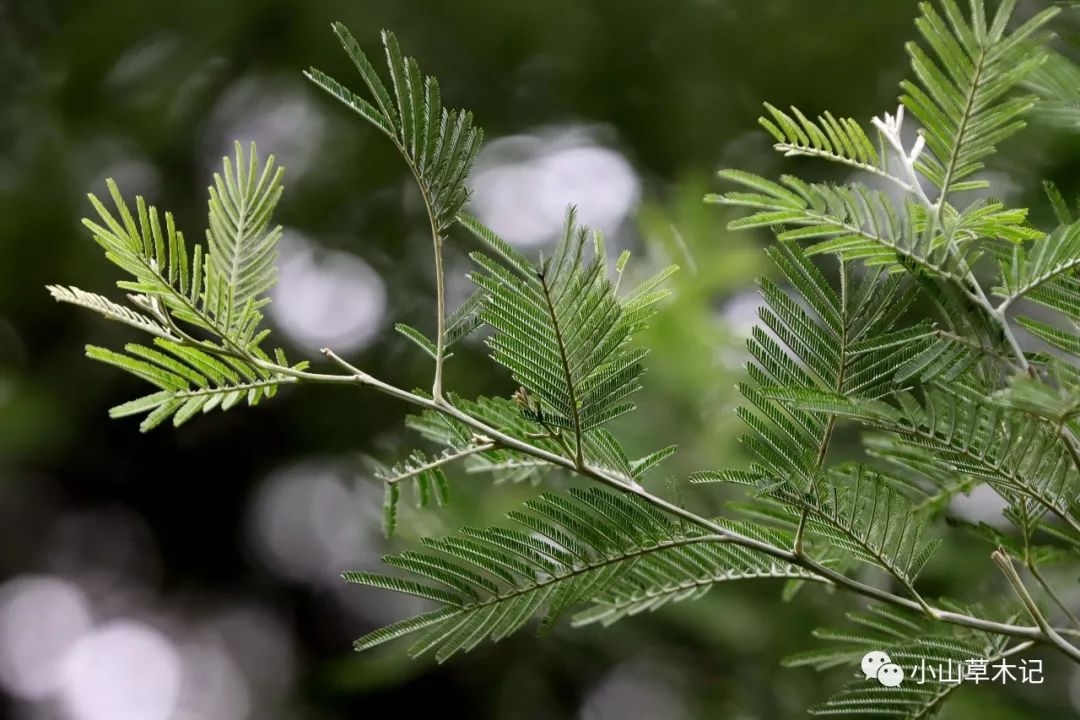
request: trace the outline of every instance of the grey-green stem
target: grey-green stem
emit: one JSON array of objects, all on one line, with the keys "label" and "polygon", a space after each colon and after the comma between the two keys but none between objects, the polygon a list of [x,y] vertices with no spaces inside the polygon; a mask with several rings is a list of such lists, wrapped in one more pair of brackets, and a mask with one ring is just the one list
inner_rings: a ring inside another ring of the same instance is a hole
[{"label": "grey-green stem", "polygon": [[264,361],[256,362],[264,369],[303,381],[368,387],[412,405],[444,414],[461,422],[501,447],[517,451],[546,463],[572,471],[584,477],[640,498],[665,513],[682,519],[730,543],[756,551],[810,571],[821,580],[874,600],[887,603],[947,623],[1049,645],[1060,650],[1080,663],[1080,653],[1063,639],[1061,634],[1053,627],[1019,625],[989,620],[970,615],[939,609],[858,581],[834,570],[804,555],[742,534],[653,494],[628,477],[556,454],[509,435],[473,417],[443,400],[435,400],[412,393],[380,380],[349,363],[329,349],[323,349],[323,354],[344,370],[346,374],[317,373],[289,368]]}]

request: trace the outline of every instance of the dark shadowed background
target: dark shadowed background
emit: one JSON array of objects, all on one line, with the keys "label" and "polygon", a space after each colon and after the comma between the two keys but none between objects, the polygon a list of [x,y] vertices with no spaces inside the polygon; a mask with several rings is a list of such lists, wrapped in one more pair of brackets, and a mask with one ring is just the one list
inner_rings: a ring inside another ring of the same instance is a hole
[{"label": "dark shadowed background", "polygon": [[[550,243],[569,202],[646,270],[677,261],[675,295],[645,338],[654,348],[639,411],[618,428],[632,451],[680,443],[667,474],[740,463],[734,393],[757,303],[751,279],[768,268],[761,249],[768,237],[726,233],[724,211],[700,203],[720,166],[777,174],[782,164],[755,123],[762,100],[865,119],[894,108],[916,10],[910,1],[762,0],[337,1],[0,0],[0,717],[88,720],[208,720],[361,717],[392,708],[406,718],[437,704],[449,716],[476,718],[794,718],[846,678],[780,667],[783,655],[814,646],[809,628],[839,621],[855,601],[812,589],[783,604],[775,584],[725,585],[702,600],[622,622],[609,630],[560,627],[540,640],[526,633],[441,666],[405,659],[401,645],[354,656],[350,640],[413,609],[397,596],[348,587],[337,577],[342,570],[375,567],[381,554],[466,523],[490,522],[536,488],[491,485],[481,476],[454,475],[452,508],[404,512],[402,536],[385,542],[379,527],[380,490],[368,460],[400,457],[414,440],[401,430],[405,408],[378,395],[338,388],[295,388],[256,408],[217,413],[141,436],[134,421],[109,421],[107,409],[143,391],[136,381],[81,357],[85,342],[117,347],[134,337],[126,328],[49,300],[45,283],[73,284],[117,297],[114,271],[79,223],[107,177],[174,214],[191,241],[202,237],[208,180],[235,138],[276,154],[286,169],[280,280],[269,315],[276,338],[300,358],[326,344],[381,378],[409,388],[429,383],[429,362],[391,329],[397,320],[430,330],[434,321],[430,242],[408,171],[383,137],[304,80],[300,71],[312,64],[359,89],[359,79],[329,29],[333,19],[346,22],[368,53],[378,54],[378,29],[393,28],[405,49],[441,80],[444,101],[473,109],[487,137],[473,180],[473,212],[520,248],[535,253]],[[1069,718],[1080,708],[1080,678],[1056,656],[1046,656],[1046,685],[963,689],[948,718]],[[1075,195],[1080,144],[1063,137],[1029,132],[994,160],[995,193],[1012,203],[1038,202],[1036,180],[1049,176]],[[959,539],[926,573],[928,591],[970,598],[1003,591],[982,546]],[[464,394],[513,392],[508,376],[483,360],[483,344],[473,341],[449,365],[449,386]],[[465,253],[450,248],[451,299],[467,292]],[[952,510],[978,518],[994,517],[993,502],[977,495]],[[717,493],[687,495],[697,507],[720,509]],[[828,178],[831,168],[787,164]],[[1078,579],[1065,577],[1064,592],[1075,599]]]}]

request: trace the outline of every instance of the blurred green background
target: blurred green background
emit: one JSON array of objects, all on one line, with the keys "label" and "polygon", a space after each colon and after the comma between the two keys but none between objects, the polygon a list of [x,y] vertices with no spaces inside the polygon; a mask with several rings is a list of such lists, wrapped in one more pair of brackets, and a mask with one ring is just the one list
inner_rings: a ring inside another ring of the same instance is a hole
[{"label": "blurred green background", "polygon": [[[444,101],[473,109],[488,138],[473,179],[473,211],[523,250],[544,249],[570,202],[618,248],[631,248],[640,274],[673,261],[681,265],[670,304],[646,335],[653,348],[640,410],[617,429],[633,452],[679,442],[682,452],[664,468],[674,478],[697,469],[741,464],[733,387],[745,361],[741,343],[755,319],[754,275],[767,271],[763,236],[728,234],[724,211],[700,203],[719,167],[741,167],[772,175],[789,168],[827,178],[832,169],[777,158],[755,123],[761,101],[865,118],[894,108],[917,8],[906,0],[716,0],[382,1],[188,0],[184,2],[0,0],[0,717],[93,720],[353,718],[392,708],[411,716],[435,706],[456,718],[795,718],[847,678],[779,667],[781,656],[814,646],[809,628],[839,621],[856,600],[811,590],[784,604],[776,584],[728,584],[701,601],[622,622],[610,630],[560,628],[539,640],[526,633],[443,666],[405,660],[401,645],[358,656],[349,651],[352,638],[415,609],[399,597],[343,586],[341,570],[369,567],[419,534],[448,532],[463,523],[492,522],[535,488],[492,486],[482,476],[453,476],[454,505],[443,511],[405,511],[403,536],[383,541],[370,459],[394,460],[412,447],[401,423],[407,408],[370,393],[320,387],[292,389],[254,410],[238,409],[140,436],[135,421],[108,421],[106,409],[142,391],[136,382],[81,357],[84,343],[120,346],[133,336],[125,328],[51,301],[42,286],[58,282],[119,296],[111,284],[118,277],[78,222],[107,177],[175,214],[190,240],[202,238],[208,178],[235,139],[255,142],[287,167],[281,277],[271,315],[275,336],[300,358],[327,344],[379,377],[407,388],[429,383],[429,363],[391,329],[395,320],[432,328],[433,288],[429,242],[408,172],[385,139],[301,78],[311,64],[359,89],[360,81],[329,30],[331,20],[343,20],[371,54],[384,26],[442,83]],[[1080,680],[1057,656],[1046,657],[1046,685],[961,690],[948,718],[1053,718],[1077,715]],[[1037,202],[1036,180],[1049,176],[1075,195],[1080,144],[1044,131],[1013,141],[994,162],[995,193],[1014,204]],[[926,573],[929,591],[968,598],[1005,593],[982,547],[960,536]],[[473,341],[448,367],[450,387],[464,394],[508,394],[513,388]],[[467,293],[465,242],[449,250],[450,298]],[[992,518],[993,502],[975,496],[955,512]],[[719,509],[722,497],[688,493],[695,507]],[[1076,578],[1065,576],[1066,593],[1075,598]]]}]

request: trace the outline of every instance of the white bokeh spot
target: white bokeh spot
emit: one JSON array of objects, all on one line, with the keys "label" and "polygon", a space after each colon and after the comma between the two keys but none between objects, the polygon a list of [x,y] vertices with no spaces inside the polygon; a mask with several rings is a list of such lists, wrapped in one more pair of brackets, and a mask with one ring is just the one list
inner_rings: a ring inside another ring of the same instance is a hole
[{"label": "white bokeh spot", "polygon": [[64,680],[64,659],[71,648],[89,631],[92,622],[89,605],[82,591],[75,585],[60,578],[45,576],[20,576],[0,587],[0,684],[12,694],[26,700],[42,700],[57,692]]},{"label": "white bokeh spot", "polygon": [[272,293],[271,318],[298,345],[314,349],[326,346],[344,353],[355,351],[369,344],[379,333],[386,311],[387,299],[385,285],[376,271],[362,259],[347,252],[325,249],[295,232],[288,232],[279,243],[279,259],[280,277]]},{"label": "white bokeh spot", "polygon": [[176,709],[180,694],[182,675],[182,662],[177,650],[168,638],[148,625],[130,620],[120,620],[104,626],[81,639],[68,653],[65,665],[65,681],[60,694],[61,702],[71,720],[169,720]]},{"label": "white bokeh spot", "polygon": [[576,205],[580,222],[612,235],[636,207],[641,193],[640,181],[632,166],[621,153],[597,143],[578,127],[502,138],[484,145],[470,181],[473,192],[470,208],[491,229],[514,245],[528,247],[545,243],[558,234],[568,205]]},{"label": "white bokeh spot", "polygon": [[254,502],[251,529],[256,549],[262,560],[279,576],[316,585],[337,585],[339,574],[350,567],[367,552],[374,552],[369,531],[372,519],[364,512],[366,504],[358,493],[346,483],[337,467],[317,463],[306,463],[276,472],[263,483]]}]

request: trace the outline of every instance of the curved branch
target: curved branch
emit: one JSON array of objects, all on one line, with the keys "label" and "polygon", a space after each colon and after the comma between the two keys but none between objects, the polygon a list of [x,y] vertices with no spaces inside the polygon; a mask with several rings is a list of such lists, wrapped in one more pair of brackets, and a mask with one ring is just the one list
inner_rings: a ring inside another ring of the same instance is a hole
[{"label": "curved branch", "polygon": [[448,404],[411,393],[384,382],[357,368],[327,349],[323,349],[323,354],[346,371],[345,375],[316,373],[277,366],[272,363],[265,363],[268,369],[312,382],[366,386],[414,405],[442,413],[463,423],[507,448],[574,472],[584,477],[638,497],[665,513],[682,519],[733,544],[750,549],[803,568],[820,578],[852,592],[948,623],[1025,640],[1053,644],[1040,627],[999,622],[932,607],[928,610],[914,600],[862,583],[815,561],[792,551],[742,534],[650,493],[628,477],[586,464],[580,467],[570,458],[550,452],[502,432]]},{"label": "curved branch", "polygon": [[1039,628],[1045,641],[1076,662],[1080,663],[1080,649],[1067,641],[1051,626],[1024,585],[1009,556],[1002,548],[998,548],[990,555],[994,561],[1001,569]]}]

